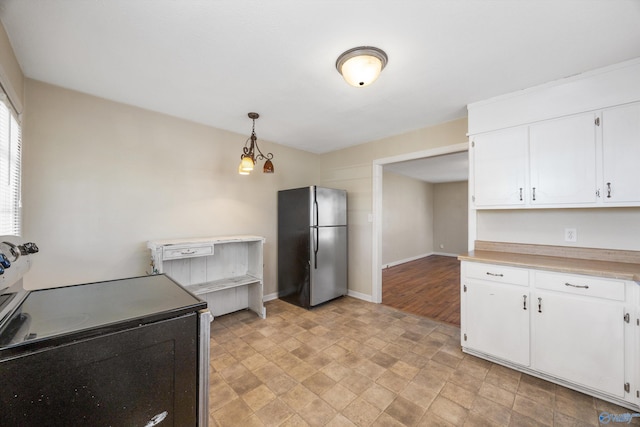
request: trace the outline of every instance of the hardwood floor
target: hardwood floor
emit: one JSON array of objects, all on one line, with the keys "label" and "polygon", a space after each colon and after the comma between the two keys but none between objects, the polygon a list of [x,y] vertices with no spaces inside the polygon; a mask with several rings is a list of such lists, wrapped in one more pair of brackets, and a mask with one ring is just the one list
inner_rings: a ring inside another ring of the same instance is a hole
[{"label": "hardwood floor", "polygon": [[460,264],[456,257],[433,255],[382,270],[382,304],[407,312],[448,323],[460,327]]}]

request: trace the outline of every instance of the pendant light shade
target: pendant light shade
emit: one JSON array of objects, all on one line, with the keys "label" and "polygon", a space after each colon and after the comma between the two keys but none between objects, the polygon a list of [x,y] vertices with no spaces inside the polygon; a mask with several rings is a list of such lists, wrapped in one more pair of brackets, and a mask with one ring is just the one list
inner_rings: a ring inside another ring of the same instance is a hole
[{"label": "pendant light shade", "polygon": [[351,85],[357,87],[363,87],[369,85],[377,79],[381,72],[387,64],[388,58],[385,52],[378,48],[369,46],[362,46],[347,50],[339,56],[336,62],[336,68],[347,82]]},{"label": "pendant light shade", "polygon": [[274,166],[272,162],[273,157],[272,153],[263,154],[258,146],[257,137],[255,133],[255,120],[259,118],[259,113],[252,112],[247,115],[253,122],[252,131],[250,136],[245,143],[241,157],[241,161],[238,167],[239,174],[244,175],[249,175],[254,169],[256,160],[266,160],[263,169],[263,173],[274,173]]},{"label": "pendant light shade", "polygon": [[246,156],[242,157],[240,166],[241,170],[247,172],[251,172],[254,168],[255,165],[254,162],[250,156]]},{"label": "pendant light shade", "polygon": [[265,163],[263,169],[263,173],[274,173],[274,167],[272,161],[268,159]]}]

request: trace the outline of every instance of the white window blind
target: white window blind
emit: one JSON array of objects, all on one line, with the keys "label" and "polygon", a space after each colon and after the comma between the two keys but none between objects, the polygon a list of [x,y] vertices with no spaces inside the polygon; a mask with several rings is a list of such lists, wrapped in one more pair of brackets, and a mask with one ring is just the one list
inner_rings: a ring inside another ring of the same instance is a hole
[{"label": "white window blind", "polygon": [[15,115],[9,105],[5,94],[0,92],[0,235],[14,235],[19,236],[21,232],[21,127]]}]

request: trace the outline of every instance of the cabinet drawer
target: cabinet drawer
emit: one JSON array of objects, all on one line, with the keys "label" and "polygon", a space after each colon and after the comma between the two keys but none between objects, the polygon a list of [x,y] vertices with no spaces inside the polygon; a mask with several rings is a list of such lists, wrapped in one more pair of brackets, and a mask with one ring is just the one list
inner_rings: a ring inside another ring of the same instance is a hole
[{"label": "cabinet drawer", "polygon": [[472,262],[465,263],[465,274],[467,278],[471,278],[495,282],[525,286],[529,286],[529,275],[528,270],[517,268],[498,265]]},{"label": "cabinet drawer", "polygon": [[573,275],[536,271],[535,273],[535,288],[567,293],[621,301],[625,301],[625,284],[623,281],[599,278],[595,278],[587,276]]},{"label": "cabinet drawer", "polygon": [[184,258],[206,256],[213,255],[214,251],[214,246],[210,244],[208,245],[201,245],[197,246],[189,245],[173,246],[169,246],[163,247],[163,259],[166,260]]}]

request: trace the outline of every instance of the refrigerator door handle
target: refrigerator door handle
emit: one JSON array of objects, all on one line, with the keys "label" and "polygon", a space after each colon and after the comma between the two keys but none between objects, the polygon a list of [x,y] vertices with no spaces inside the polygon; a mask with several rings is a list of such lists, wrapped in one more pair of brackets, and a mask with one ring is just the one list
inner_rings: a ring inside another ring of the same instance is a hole
[{"label": "refrigerator door handle", "polygon": [[319,208],[317,200],[317,191],[315,185],[313,194],[314,198],[313,204],[314,208],[314,217],[313,221],[314,233],[314,268],[317,269],[317,256],[319,248],[319,232],[318,228],[319,224]]},{"label": "refrigerator door handle", "polygon": [[317,199],[314,192],[314,203],[313,201],[314,209],[314,215],[313,219],[314,223],[313,222],[312,226],[319,226],[319,208],[317,200]]},{"label": "refrigerator door handle", "polygon": [[319,249],[319,229],[316,225],[314,228],[314,243],[313,241],[314,247],[314,268],[316,269],[318,268],[317,257]]}]

